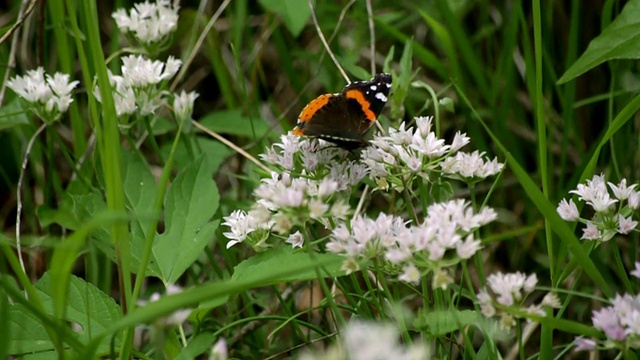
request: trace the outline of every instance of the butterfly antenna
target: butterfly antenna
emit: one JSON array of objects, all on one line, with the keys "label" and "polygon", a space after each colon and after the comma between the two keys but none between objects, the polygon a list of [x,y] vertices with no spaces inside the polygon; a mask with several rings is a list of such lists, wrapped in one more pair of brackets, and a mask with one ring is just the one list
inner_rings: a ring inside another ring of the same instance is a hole
[{"label": "butterfly antenna", "polygon": [[371,68],[371,72],[372,76],[376,74],[375,55],[375,31],[374,24],[372,7],[371,0],[366,0],[366,6],[368,17],[368,22],[370,34],[370,55],[371,59],[370,62]]},{"label": "butterfly antenna", "polygon": [[336,66],[347,83],[351,82],[349,78],[346,73],[337,60],[335,56],[331,50],[321,30],[317,20],[313,5],[312,0],[308,0],[310,10],[314,25],[319,36],[329,55]]}]

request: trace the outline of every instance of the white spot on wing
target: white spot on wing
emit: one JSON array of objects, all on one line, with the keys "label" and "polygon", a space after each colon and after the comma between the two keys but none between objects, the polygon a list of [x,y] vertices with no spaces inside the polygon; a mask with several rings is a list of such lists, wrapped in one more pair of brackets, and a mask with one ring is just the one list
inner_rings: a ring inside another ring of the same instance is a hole
[{"label": "white spot on wing", "polygon": [[375,85],[373,85],[369,88],[374,91],[377,90],[377,86]]},{"label": "white spot on wing", "polygon": [[376,98],[384,102],[388,101],[387,100],[387,97],[382,93],[378,93],[375,95],[375,99]]}]

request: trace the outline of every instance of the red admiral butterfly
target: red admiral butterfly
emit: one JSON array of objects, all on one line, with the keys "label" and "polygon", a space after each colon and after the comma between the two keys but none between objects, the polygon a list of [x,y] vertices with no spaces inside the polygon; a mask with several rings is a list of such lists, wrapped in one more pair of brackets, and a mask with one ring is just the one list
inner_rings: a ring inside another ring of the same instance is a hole
[{"label": "red admiral butterfly", "polygon": [[364,136],[374,123],[386,103],[391,86],[392,78],[390,74],[380,73],[368,81],[361,81],[353,82],[345,86],[341,93],[325,94],[318,97],[305,106],[299,115],[297,125],[292,131],[294,135],[317,137],[335,144],[347,150],[351,150],[367,146]]}]

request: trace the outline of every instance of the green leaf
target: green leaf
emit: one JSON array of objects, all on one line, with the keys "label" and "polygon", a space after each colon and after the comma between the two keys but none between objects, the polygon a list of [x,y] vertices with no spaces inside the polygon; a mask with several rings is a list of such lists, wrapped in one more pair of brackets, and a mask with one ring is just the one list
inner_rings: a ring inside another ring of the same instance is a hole
[{"label": "green leaf", "polygon": [[[269,278],[268,282],[261,285],[266,285],[273,284],[285,281],[298,281],[314,279],[318,278],[316,271],[311,268],[305,271],[290,274],[286,276],[280,276],[276,275],[293,268],[299,268],[313,259],[317,261],[329,261],[331,265],[324,267],[320,274],[324,277],[336,277],[344,275],[344,271],[340,269],[343,262],[344,258],[338,255],[332,254],[313,254],[313,256],[301,250],[294,250],[288,246],[281,246],[258,254],[248,259],[243,261],[234,268],[234,272],[231,278],[232,281],[250,282],[260,278]],[[270,274],[274,276],[269,279]]]},{"label": "green leaf", "polygon": [[264,136],[269,130],[269,126],[263,119],[257,118],[250,118],[243,115],[241,109],[232,109],[234,110],[220,111],[210,113],[199,120],[200,124],[215,132],[220,133],[249,137],[253,137],[253,130],[258,138]]},{"label": "green leaf", "polygon": [[[131,243],[132,271],[137,272],[143,254],[147,233],[150,223],[157,214],[153,213],[154,200],[157,190],[157,186],[155,178],[151,173],[147,165],[138,157],[130,153],[125,152],[122,157],[123,167],[123,184],[127,205],[135,215],[130,225],[131,229]],[[147,269],[147,274],[160,275],[159,269],[155,263],[150,263]]]},{"label": "green leaf", "polygon": [[213,236],[214,232],[218,228],[219,221],[211,222],[211,218],[218,208],[219,196],[206,156],[201,156],[177,176],[170,188],[165,201],[166,231],[158,237],[153,249],[153,253],[163,280],[170,283],[175,282],[190,265],[197,259]]},{"label": "green leaf", "polygon": [[211,351],[213,344],[216,339],[213,333],[203,333],[198,335],[192,340],[191,340],[187,346],[183,348],[181,352],[173,360],[183,360],[194,359],[203,354]]},{"label": "green leaf", "polygon": [[478,315],[475,311],[467,310],[460,311],[453,309],[425,313],[421,313],[414,323],[415,327],[428,332],[430,335],[437,336],[442,336],[475,323],[478,319]]},{"label": "green leaf", "polygon": [[[79,339],[85,343],[91,340],[94,335],[103,334],[108,327],[121,318],[120,309],[113,299],[94,286],[75,276],[71,276],[69,284],[65,309],[65,320],[76,324],[78,329],[76,333]],[[53,345],[41,322],[23,306],[16,304],[11,309],[9,333],[11,337],[9,344],[9,353],[14,354],[30,353],[36,351],[52,351],[51,356],[55,357]],[[53,285],[48,272],[37,282],[36,288],[46,310],[49,314],[53,314],[53,300],[51,292]],[[99,351],[106,353],[109,349],[109,341],[104,340],[99,347]],[[115,341],[116,347],[120,343],[121,337],[116,335]]]},{"label": "green leaf", "polygon": [[309,6],[307,1],[301,0],[260,0],[259,2],[264,8],[277,14],[282,18],[284,24],[294,37],[297,37],[305,26],[311,15]]},{"label": "green leaf", "polygon": [[615,20],[605,28],[599,36],[592,40],[586,50],[566,72],[562,76],[557,82],[557,84],[563,84],[575,78],[602,63],[609,60],[616,59],[636,59],[640,58],[640,52],[637,51],[640,46],[640,0],[634,0],[627,3]]},{"label": "green leaf", "polygon": [[0,107],[0,130],[12,128],[17,126],[29,124],[29,119],[27,115],[26,116],[27,109],[24,108],[20,98],[17,98],[12,101]]}]

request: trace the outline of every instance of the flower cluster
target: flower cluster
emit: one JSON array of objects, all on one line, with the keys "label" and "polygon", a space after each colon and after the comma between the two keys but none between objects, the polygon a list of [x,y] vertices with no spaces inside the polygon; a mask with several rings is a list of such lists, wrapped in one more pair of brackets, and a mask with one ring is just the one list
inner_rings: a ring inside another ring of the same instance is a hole
[{"label": "flower cluster", "polygon": [[[142,56],[129,55],[122,59],[123,64],[121,68],[122,76],[115,75],[109,72],[109,79],[114,92],[114,98],[117,114],[121,119],[121,125],[128,125],[126,119],[137,111],[140,116],[145,116],[153,114],[161,106],[165,104],[161,83],[169,79],[175,75],[183,62],[172,57],[169,57],[166,63],[157,60],[153,61]],[[99,101],[102,99],[100,90],[97,86],[94,90],[94,94]]]},{"label": "flower cluster", "polygon": [[62,113],[66,112],[68,108],[73,101],[70,94],[73,89],[78,85],[78,81],[69,82],[69,74],[56,73],[52,76],[46,74],[41,66],[36,69],[27,71],[27,75],[14,77],[7,82],[7,86],[30,103],[34,112],[44,121],[50,123],[59,119]]},{"label": "flower cluster", "polygon": [[[609,241],[616,233],[627,234],[635,229],[639,222],[632,219],[633,214],[640,206],[640,192],[634,190],[638,184],[627,185],[626,179],[622,179],[617,185],[610,182],[606,183],[604,174],[594,176],[584,184],[578,184],[577,189],[569,192],[578,195],[579,200],[583,201],[593,209],[595,215],[590,219],[581,218],[577,206],[572,199],[563,199],[557,207],[557,211],[562,218],[567,221],[578,221],[586,224],[581,239],[590,240]],[[608,191],[607,184],[613,193],[613,198]]]},{"label": "flower cluster", "polygon": [[472,257],[481,247],[480,241],[474,237],[474,231],[496,219],[497,215],[493,209],[486,207],[476,213],[465,200],[453,200],[447,202],[432,204],[427,209],[428,215],[422,223],[414,226],[407,226],[402,218],[381,214],[375,220],[358,216],[349,224],[340,224],[333,230],[330,241],[327,245],[327,251],[344,255],[346,259],[342,267],[348,272],[357,270],[361,262],[369,260],[378,260],[389,273],[398,273],[400,280],[411,283],[418,283],[424,273],[433,272],[433,287],[446,288],[453,280],[447,273],[446,268],[457,264],[461,261]]},{"label": "flower cluster", "polygon": [[462,147],[468,144],[470,140],[465,134],[457,132],[450,145],[445,144],[444,140],[438,138],[435,133],[431,130],[433,117],[415,117],[416,128],[405,129],[404,123],[397,129],[389,129],[389,136],[374,136],[370,146],[362,152],[362,159],[369,169],[369,174],[378,185],[378,189],[386,189],[390,186],[394,189],[401,190],[410,185],[416,176],[429,179],[436,173],[441,171],[445,176],[456,179],[460,179],[469,183],[476,182],[501,171],[503,164],[497,162],[497,159],[485,162],[483,158],[484,153],[475,152],[471,154],[460,153],[454,156]]},{"label": "flower cluster", "polygon": [[120,9],[113,13],[112,16],[120,30],[124,33],[132,34],[137,41],[145,46],[150,47],[163,44],[167,40],[169,35],[177,28],[179,7],[177,3],[172,5],[170,0],[159,0],[155,3],[149,3],[148,0],[143,3],[136,3],[127,15],[126,9]]},{"label": "flower cluster", "polygon": [[[254,192],[257,199],[256,204],[247,212],[238,210],[224,218],[224,224],[231,230],[223,234],[230,240],[227,244],[227,248],[245,240],[257,250],[268,246],[265,242],[272,232],[287,237],[295,227],[302,227],[310,221],[316,221],[329,228],[336,220],[344,220],[349,214],[350,210],[342,193],[348,192],[366,176],[366,168],[361,164],[347,159],[348,153],[342,150],[328,145],[322,140],[301,138],[293,135],[282,135],[280,143],[276,143],[261,156],[262,160],[279,169],[268,178],[264,178]],[[288,241],[295,246],[302,246],[301,234]]]},{"label": "flower cluster", "polygon": [[491,293],[485,288],[480,291],[477,295],[477,299],[484,316],[489,317],[499,316],[500,320],[500,328],[509,329],[516,324],[516,318],[525,317],[527,314],[542,317],[547,315],[542,307],[556,308],[560,308],[560,302],[556,295],[552,293],[547,293],[539,304],[534,304],[527,307],[524,303],[527,297],[533,292],[538,280],[535,274],[527,276],[521,272],[503,274],[499,272],[496,274],[491,274],[487,279],[487,283]]},{"label": "flower cluster", "polygon": [[336,359],[384,359],[415,360],[431,358],[428,349],[423,345],[417,342],[412,345],[406,346],[398,342],[400,334],[397,328],[391,324],[357,321],[353,321],[340,333],[340,339],[343,346],[330,348],[325,354],[319,354],[305,353],[298,359],[303,360]]},{"label": "flower cluster", "polygon": [[[595,349],[599,342],[603,348],[617,348],[622,350],[629,349],[640,349],[640,294],[634,295],[626,294],[618,295],[610,302],[613,305],[592,311],[592,322],[594,327],[604,333],[606,340],[602,341],[580,337],[576,339],[576,351]],[[635,271],[631,271],[631,275],[640,278],[640,262],[635,262]]]}]

